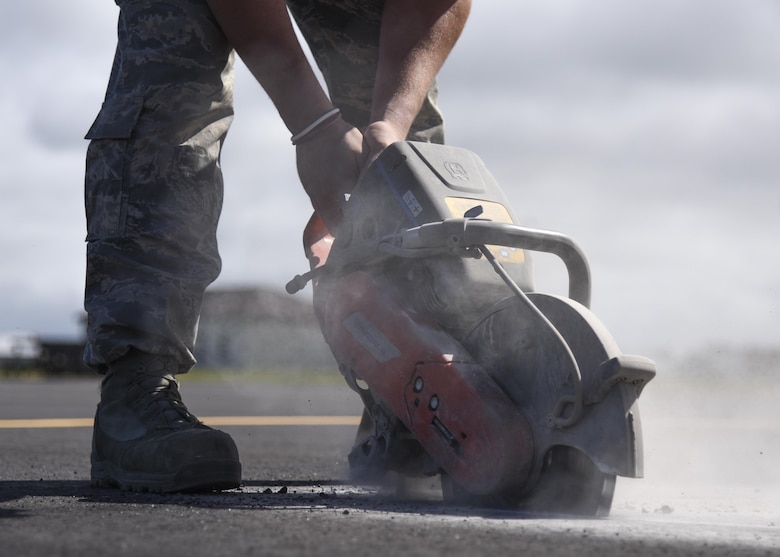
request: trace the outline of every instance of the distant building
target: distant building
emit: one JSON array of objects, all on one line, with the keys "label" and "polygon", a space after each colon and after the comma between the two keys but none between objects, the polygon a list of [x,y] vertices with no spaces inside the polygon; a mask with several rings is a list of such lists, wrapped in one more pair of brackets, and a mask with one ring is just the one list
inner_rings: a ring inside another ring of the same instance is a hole
[{"label": "distant building", "polygon": [[83,362],[83,354],[85,346],[84,342],[73,342],[41,339],[41,352],[38,361],[37,368],[49,373],[59,374],[68,373],[76,373],[92,374],[96,373]]},{"label": "distant building", "polygon": [[[336,370],[335,361],[321,334],[310,298],[300,294],[293,296],[258,288],[233,288],[229,289],[210,289],[206,293],[202,310],[195,352],[199,368],[219,368],[273,370],[293,369],[302,370]],[[53,374],[76,373],[93,373],[82,362],[84,341],[68,342],[45,338],[33,333],[0,335],[0,370],[23,370],[36,369]]]},{"label": "distant building", "polygon": [[84,373],[91,372],[83,362],[82,357],[84,346],[83,341],[71,341],[57,340],[45,338],[33,333],[16,333],[12,334],[0,335],[0,370],[14,371],[31,370],[38,370],[48,373]]},{"label": "distant building", "polygon": [[33,333],[16,333],[14,334],[5,334],[0,337],[0,369],[16,370],[21,369],[28,369],[34,366],[37,362],[42,352],[41,341],[39,337]]},{"label": "distant building", "polygon": [[195,351],[199,367],[254,369],[336,369],[335,361],[322,336],[310,299],[300,294],[296,296],[255,288],[209,289],[204,299]]}]

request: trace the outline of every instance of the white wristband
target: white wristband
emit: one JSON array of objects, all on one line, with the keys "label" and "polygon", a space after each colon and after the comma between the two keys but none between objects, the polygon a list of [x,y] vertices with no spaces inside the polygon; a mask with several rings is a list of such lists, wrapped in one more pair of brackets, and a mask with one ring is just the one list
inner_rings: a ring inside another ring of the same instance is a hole
[{"label": "white wristband", "polygon": [[302,139],[313,131],[333,116],[340,113],[340,108],[333,108],[315,120],[299,132],[291,137],[292,144],[295,145]]}]

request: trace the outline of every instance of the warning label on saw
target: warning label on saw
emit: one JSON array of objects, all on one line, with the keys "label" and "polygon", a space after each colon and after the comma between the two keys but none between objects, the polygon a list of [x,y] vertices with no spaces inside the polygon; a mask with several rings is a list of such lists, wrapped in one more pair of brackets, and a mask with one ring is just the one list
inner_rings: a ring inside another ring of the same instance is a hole
[{"label": "warning label on saw", "polygon": [[385,363],[400,356],[400,351],[382,332],[377,329],[375,325],[360,312],[356,312],[345,318],[343,322],[344,326],[358,342],[362,346],[380,363]]}]

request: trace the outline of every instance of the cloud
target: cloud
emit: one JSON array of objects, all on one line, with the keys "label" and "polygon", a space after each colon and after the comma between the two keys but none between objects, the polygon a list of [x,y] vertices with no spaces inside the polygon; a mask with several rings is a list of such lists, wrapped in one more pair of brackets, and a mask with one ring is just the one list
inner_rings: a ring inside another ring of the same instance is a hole
[{"label": "cloud", "polygon": [[757,2],[737,8],[732,1],[663,0],[659,2],[528,2],[479,4],[447,69],[442,90],[442,104],[451,103],[450,119],[468,115],[469,136],[484,134],[519,145],[525,152],[610,154],[609,163],[655,165],[661,162],[704,169],[718,165],[717,174],[734,167],[739,174],[763,172],[765,183],[776,175],[777,165],[770,152],[780,130],[780,106],[776,101],[780,80],[775,68],[780,55],[780,36],[774,31],[780,21],[780,10],[774,2]]},{"label": "cloud", "polygon": [[464,86],[513,82],[532,88],[541,84],[548,94],[555,91],[549,87],[563,78],[562,86],[572,75],[599,88],[615,85],[613,81],[640,80],[708,81],[727,79],[777,80],[775,67],[780,40],[775,32],[780,19],[780,8],[770,0],[751,2],[750,6],[738,6],[731,0],[669,0],[630,2],[603,0],[588,2],[571,0],[554,2],[523,1],[476,4],[452,64],[468,61],[471,70]]}]

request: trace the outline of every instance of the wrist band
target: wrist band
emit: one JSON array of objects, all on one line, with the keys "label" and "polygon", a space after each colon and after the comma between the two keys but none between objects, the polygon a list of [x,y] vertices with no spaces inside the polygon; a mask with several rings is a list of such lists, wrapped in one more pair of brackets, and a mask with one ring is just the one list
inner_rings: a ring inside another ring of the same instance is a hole
[{"label": "wrist band", "polygon": [[299,132],[291,137],[292,144],[295,145],[301,140],[333,116],[340,113],[340,108],[333,108],[315,120]]}]

